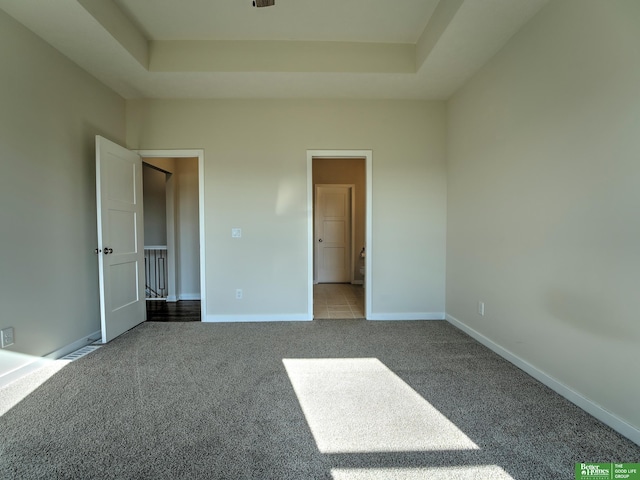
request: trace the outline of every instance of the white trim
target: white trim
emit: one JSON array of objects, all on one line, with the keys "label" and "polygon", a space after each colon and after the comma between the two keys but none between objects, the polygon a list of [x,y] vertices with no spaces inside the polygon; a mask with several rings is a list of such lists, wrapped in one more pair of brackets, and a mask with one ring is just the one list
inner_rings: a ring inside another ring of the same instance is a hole
[{"label": "white trim", "polygon": [[313,296],[314,274],[314,254],[313,243],[314,245],[313,224],[314,220],[313,215],[313,196],[314,192],[313,183],[313,168],[312,166],[313,156],[309,150],[307,152],[307,218],[307,257],[308,261],[307,266],[308,272],[307,270],[308,283],[307,287],[308,299],[308,315],[313,319]]},{"label": "white trim", "polygon": [[29,374],[35,371],[48,364],[52,360],[41,357],[34,357],[33,360],[28,363],[6,373],[0,376],[0,389]]},{"label": "white trim", "polygon": [[312,321],[313,317],[310,318],[306,313],[299,313],[301,314],[296,314],[272,315],[274,314],[264,315],[207,315],[203,321],[212,323],[235,322],[278,322],[301,321]]},{"label": "white trim", "polygon": [[201,294],[197,293],[187,293],[185,294],[179,294],[178,299],[181,300],[201,300]]},{"label": "white trim", "polygon": [[439,320],[444,320],[445,316],[445,312],[402,312],[400,313],[388,313],[372,314],[367,317],[368,320],[383,321],[405,321],[422,320],[426,321]]},{"label": "white trim", "polygon": [[145,244],[144,249],[145,250],[167,250],[168,247],[165,245],[154,245],[146,246]]},{"label": "white trim", "polygon": [[95,342],[101,339],[101,330],[99,330],[85,337],[83,337],[71,343],[44,356],[43,358],[50,359],[56,359],[60,358],[81,348],[87,345]]},{"label": "white trim", "polygon": [[33,357],[32,361],[0,376],[0,389],[15,381],[31,373],[48,364],[50,361],[59,359],[85,346],[95,342],[101,339],[101,329],[89,335],[81,338],[61,348],[41,357]]},{"label": "white trim", "polygon": [[372,260],[373,245],[372,234],[372,204],[372,150],[307,150],[307,226],[308,290],[308,318],[313,319],[313,287],[314,283],[313,260],[313,245],[314,241],[313,234],[313,185],[312,164],[314,158],[365,158],[366,196],[365,241],[366,254],[365,259],[366,284],[365,295],[365,315],[366,319],[372,319],[371,306],[374,283],[373,279]]},{"label": "white trim", "polygon": [[561,382],[488,338],[451,315],[447,314],[446,319],[449,323],[458,328],[508,361],[588,413],[640,446],[640,429],[636,428]]},{"label": "white trim", "polygon": [[[199,201],[199,213],[200,271],[201,320],[206,322],[206,272],[205,249],[205,216],[204,212],[205,208],[204,153],[204,149],[182,149],[176,150],[165,149],[161,150],[133,150],[142,157],[183,158],[187,158],[194,157],[198,158]],[[167,301],[174,301],[167,298]]]},{"label": "white trim", "polygon": [[166,297],[166,302],[171,302],[173,303],[178,301],[178,299],[176,295],[170,295]]}]

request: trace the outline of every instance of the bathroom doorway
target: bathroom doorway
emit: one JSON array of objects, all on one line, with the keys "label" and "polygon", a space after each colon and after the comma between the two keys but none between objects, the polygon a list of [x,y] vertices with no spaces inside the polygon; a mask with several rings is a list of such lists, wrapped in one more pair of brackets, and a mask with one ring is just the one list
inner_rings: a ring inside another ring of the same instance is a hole
[{"label": "bathroom doorway", "polygon": [[311,318],[365,318],[370,310],[371,296],[371,198],[371,173],[372,151],[307,151],[308,167],[309,245],[309,313]]}]

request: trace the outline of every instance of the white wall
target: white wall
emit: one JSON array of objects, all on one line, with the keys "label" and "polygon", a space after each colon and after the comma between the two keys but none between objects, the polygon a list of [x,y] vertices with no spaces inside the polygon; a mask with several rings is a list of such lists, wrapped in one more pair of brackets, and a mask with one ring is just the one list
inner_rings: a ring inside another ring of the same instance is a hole
[{"label": "white wall", "polygon": [[45,355],[100,330],[97,268],[95,249],[97,245],[95,185],[95,135],[99,134],[120,143],[124,141],[124,101],[0,10],[0,226],[0,328],[14,326],[16,345],[0,351],[0,375],[29,362],[31,356]]},{"label": "white wall", "polygon": [[[297,317],[307,315],[307,252],[306,153],[307,149],[373,149],[373,188],[372,313],[399,317],[444,312],[446,202],[444,154],[444,106],[441,102],[395,101],[211,100],[137,100],[127,102],[127,146],[141,149],[204,148],[204,156],[207,315],[217,318],[245,318],[252,315]],[[231,238],[232,227],[242,227],[243,237],[237,241]],[[235,288],[244,289],[244,300],[235,300]]]},{"label": "white wall", "polygon": [[[640,439],[640,384],[637,380],[640,331],[640,220],[638,212],[640,201],[640,55],[640,1],[568,0],[550,3],[448,103],[448,188],[447,313],[573,391],[622,422],[616,425]],[[485,301],[485,317],[478,315],[477,301]]]}]

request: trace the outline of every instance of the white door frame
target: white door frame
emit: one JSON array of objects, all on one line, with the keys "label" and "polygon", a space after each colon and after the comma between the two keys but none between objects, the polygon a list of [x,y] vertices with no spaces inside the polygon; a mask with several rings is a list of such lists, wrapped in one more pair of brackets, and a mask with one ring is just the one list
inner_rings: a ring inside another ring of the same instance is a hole
[{"label": "white door frame", "polygon": [[[316,209],[317,209],[318,187],[342,187],[349,190],[349,200],[350,204],[349,213],[349,222],[350,226],[349,231],[349,266],[350,270],[349,281],[353,285],[355,278],[354,279],[355,259],[354,251],[355,233],[355,184],[315,184],[314,192]],[[317,268],[319,251],[318,253],[318,245],[314,237],[314,284],[318,284],[318,273]],[[314,211],[314,224],[316,228],[316,235],[317,233],[317,224],[316,211]]]},{"label": "white door frame", "polygon": [[314,241],[313,226],[314,222],[313,203],[314,188],[313,183],[313,159],[350,158],[365,159],[366,184],[365,251],[365,318],[369,319],[371,315],[371,303],[374,284],[372,272],[372,254],[373,250],[372,233],[372,150],[307,150],[307,221],[308,293],[308,319],[313,320],[313,297],[314,275]]},{"label": "white door frame", "polygon": [[201,322],[205,320],[207,311],[206,306],[206,276],[205,269],[206,265],[205,258],[205,237],[204,212],[205,208],[204,195],[204,149],[182,149],[180,150],[135,150],[143,159],[147,157],[170,158],[192,158],[194,157],[198,159],[199,205],[199,236],[200,250],[199,254],[200,272],[201,319]]}]

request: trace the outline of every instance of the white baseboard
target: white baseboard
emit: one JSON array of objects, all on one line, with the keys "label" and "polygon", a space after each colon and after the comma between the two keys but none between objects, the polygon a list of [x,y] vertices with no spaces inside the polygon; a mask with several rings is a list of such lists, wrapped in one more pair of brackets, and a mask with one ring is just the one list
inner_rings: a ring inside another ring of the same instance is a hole
[{"label": "white baseboard", "polygon": [[551,389],[627,438],[640,445],[640,429],[636,428],[564,384],[491,340],[451,315],[446,314],[447,321],[467,334]]},{"label": "white baseboard", "polygon": [[51,359],[56,359],[60,358],[81,348],[92,343],[101,338],[102,334],[101,329],[91,334],[67,345],[49,354],[44,356],[44,358]]},{"label": "white baseboard", "polygon": [[227,322],[271,322],[294,321],[312,321],[308,314],[302,314],[268,315],[207,315],[203,321],[206,322],[218,323]]},{"label": "white baseboard", "polygon": [[370,314],[367,316],[367,320],[380,321],[393,321],[426,320],[445,320],[445,312],[403,312],[401,313],[392,313]]},{"label": "white baseboard", "polygon": [[[262,322],[295,321],[312,321],[314,317],[310,317],[307,313],[302,314],[294,314],[256,315],[207,315],[204,322]],[[368,316],[366,320],[381,321],[396,321],[423,320],[427,321],[432,320],[444,320],[445,314],[440,312],[435,312],[431,313],[405,313],[383,314],[373,314]]]},{"label": "white baseboard", "polygon": [[183,293],[178,296],[179,301],[180,300],[201,300],[201,294],[199,293]]},{"label": "white baseboard", "polygon": [[41,357],[33,357],[33,360],[19,367],[0,376],[0,388],[5,386],[44,366],[51,361],[58,359],[81,348],[94,342],[101,337],[101,331],[99,330],[89,335],[81,338],[61,348]]},{"label": "white baseboard", "polygon": [[166,302],[176,302],[178,301],[178,297],[174,295],[171,295],[166,298]]}]

